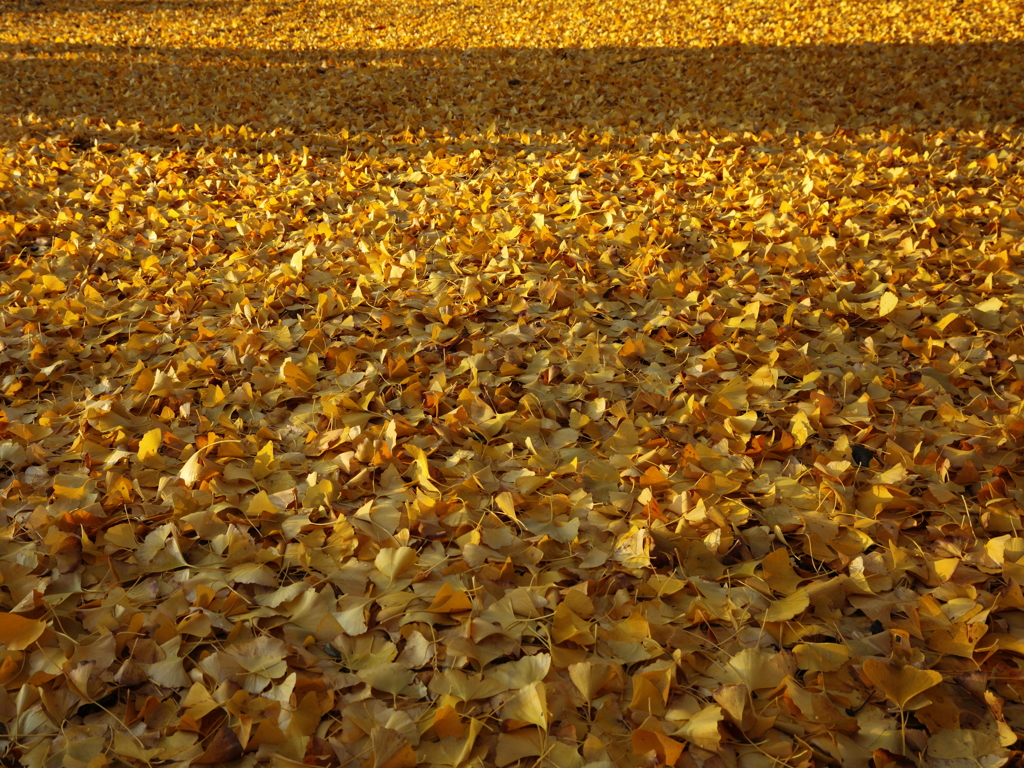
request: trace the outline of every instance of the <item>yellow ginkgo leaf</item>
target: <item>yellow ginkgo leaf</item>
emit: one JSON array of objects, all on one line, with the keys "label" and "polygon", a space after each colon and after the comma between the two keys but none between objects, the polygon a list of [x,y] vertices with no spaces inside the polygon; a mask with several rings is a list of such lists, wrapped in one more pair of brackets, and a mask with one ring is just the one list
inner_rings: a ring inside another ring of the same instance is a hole
[{"label": "yellow ginkgo leaf", "polygon": [[790,422],[789,430],[793,436],[796,447],[801,447],[814,432],[813,428],[806,413],[802,410],[798,410]]},{"label": "yellow ginkgo leaf", "polygon": [[594,699],[614,674],[614,667],[607,663],[603,664],[590,662],[582,662],[569,666],[570,679],[588,701]]},{"label": "yellow ginkgo leaf", "polygon": [[163,438],[163,430],[158,427],[147,432],[139,442],[138,455],[139,460],[144,463],[149,462],[159,456],[159,451]]},{"label": "yellow ginkgo leaf", "polygon": [[898,306],[899,300],[897,296],[890,291],[886,291],[880,298],[878,311],[879,315],[883,317],[889,314]]},{"label": "yellow ginkgo leaf", "polygon": [[789,621],[800,615],[809,605],[809,596],[806,588],[799,588],[789,595],[773,603],[764,613],[762,619],[767,622]]},{"label": "yellow ginkgo leaf", "polygon": [[842,668],[849,658],[850,652],[847,646],[837,643],[803,643],[794,647],[793,651],[798,663],[799,668],[814,672],[835,672]]},{"label": "yellow ginkgo leaf", "polygon": [[686,745],[666,735],[660,722],[655,717],[649,717],[641,727],[632,731],[631,738],[634,754],[644,754],[653,750],[660,765],[676,765]]},{"label": "yellow ginkgo leaf", "polygon": [[252,472],[253,477],[257,480],[261,480],[267,477],[272,471],[272,467],[274,463],[274,447],[272,441],[267,441],[259,450],[253,465]]},{"label": "yellow ginkgo leaf", "polygon": [[396,663],[383,663],[358,672],[359,677],[368,683],[374,688],[395,695],[399,694],[413,681],[414,673],[400,664]]},{"label": "yellow ginkgo leaf", "polygon": [[712,705],[704,708],[680,727],[674,734],[682,738],[696,746],[713,752],[718,750],[722,738],[718,723],[724,718],[722,708],[716,705]]},{"label": "yellow ginkgo leaf", "polygon": [[538,681],[523,688],[511,699],[506,703],[501,712],[502,719],[537,725],[544,729],[548,728],[549,716],[547,706],[546,690],[544,684]]},{"label": "yellow ginkgo leaf", "polygon": [[50,274],[44,274],[41,279],[42,284],[47,290],[53,292],[66,290],[66,286],[65,283],[54,275]]},{"label": "yellow ginkgo leaf", "polygon": [[385,548],[378,553],[375,559],[375,566],[385,578],[393,580],[415,566],[418,557],[416,551],[409,547],[404,546],[397,548]]},{"label": "yellow ginkgo leaf", "polygon": [[25,650],[41,636],[46,627],[46,622],[27,618],[19,614],[7,613],[0,613],[0,643],[3,643],[8,651],[18,651]]},{"label": "yellow ginkgo leaf", "polygon": [[551,663],[551,655],[546,653],[540,653],[530,656],[526,656],[516,661],[500,665],[495,671],[495,678],[512,690],[519,690],[544,679],[550,669]]},{"label": "yellow ginkgo leaf", "polygon": [[942,674],[934,670],[922,670],[912,666],[898,666],[892,663],[872,658],[864,660],[862,667],[864,676],[902,709],[916,696],[942,682]]},{"label": "yellow ginkgo leaf", "polygon": [[202,468],[201,460],[202,456],[202,452],[197,450],[187,459],[178,474],[187,487],[191,487],[197,482]]},{"label": "yellow ginkgo leaf", "polygon": [[665,704],[662,693],[658,689],[655,684],[648,679],[640,675],[633,675],[633,696],[629,706],[631,710],[656,716],[662,716],[665,711]]}]

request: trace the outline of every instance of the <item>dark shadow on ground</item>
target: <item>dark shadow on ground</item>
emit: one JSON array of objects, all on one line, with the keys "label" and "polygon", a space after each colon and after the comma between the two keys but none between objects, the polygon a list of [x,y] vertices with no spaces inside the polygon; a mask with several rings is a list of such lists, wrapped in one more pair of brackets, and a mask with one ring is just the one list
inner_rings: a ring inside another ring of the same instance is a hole
[{"label": "dark shadow on ground", "polygon": [[14,118],[31,112],[47,120],[97,118],[111,124],[143,121],[152,129],[230,124],[258,132],[276,128],[300,136],[354,132],[445,131],[456,134],[516,130],[551,132],[614,129],[621,137],[679,128],[768,130],[786,132],[868,128],[927,129],[958,128],[1019,130],[1024,122],[1024,46],[1020,43],[977,43],[958,45],[822,45],[786,47],[736,45],[716,48],[683,48],[335,50],[288,51],[212,48],[161,48],[50,44],[0,44],[0,112]]}]

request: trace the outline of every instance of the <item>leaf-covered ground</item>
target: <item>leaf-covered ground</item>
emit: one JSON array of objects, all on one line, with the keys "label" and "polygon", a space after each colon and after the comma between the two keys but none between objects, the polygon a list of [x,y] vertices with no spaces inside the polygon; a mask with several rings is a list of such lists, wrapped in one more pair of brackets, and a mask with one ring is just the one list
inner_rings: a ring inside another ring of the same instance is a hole
[{"label": "leaf-covered ground", "polygon": [[0,0],[0,724],[0,763],[38,768],[125,766],[579,767],[980,766],[1019,764],[1024,721],[1024,383],[1024,29],[1019,2],[958,1],[442,2]]}]

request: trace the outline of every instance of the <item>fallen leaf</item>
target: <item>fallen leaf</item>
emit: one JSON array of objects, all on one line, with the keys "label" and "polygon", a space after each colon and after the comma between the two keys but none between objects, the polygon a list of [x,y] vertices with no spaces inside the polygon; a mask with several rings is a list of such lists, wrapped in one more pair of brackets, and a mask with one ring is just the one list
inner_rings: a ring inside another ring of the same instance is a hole
[{"label": "fallen leaf", "polygon": [[41,637],[47,626],[45,621],[29,619],[18,614],[6,613],[0,613],[0,640],[8,651],[21,651],[26,649]]},{"label": "fallen leaf", "polygon": [[923,670],[910,666],[898,666],[892,663],[870,658],[863,662],[862,669],[866,677],[900,708],[904,708],[913,698],[942,682],[942,675],[934,670]]}]

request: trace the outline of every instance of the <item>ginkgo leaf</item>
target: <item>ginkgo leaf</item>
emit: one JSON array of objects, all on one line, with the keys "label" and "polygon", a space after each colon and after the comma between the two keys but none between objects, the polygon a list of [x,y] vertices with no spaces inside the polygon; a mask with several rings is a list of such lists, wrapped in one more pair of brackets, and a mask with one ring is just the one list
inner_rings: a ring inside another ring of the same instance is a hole
[{"label": "ginkgo leaf", "polygon": [[472,604],[466,592],[454,590],[448,583],[444,583],[441,587],[430,606],[428,610],[432,612],[441,613],[451,613],[469,610],[472,608]]},{"label": "ginkgo leaf", "polygon": [[163,438],[163,430],[159,428],[154,428],[146,433],[144,437],[140,440],[137,454],[140,461],[145,463],[158,457]]},{"label": "ginkgo leaf", "polygon": [[863,674],[902,710],[913,698],[942,682],[942,674],[934,670],[922,670],[912,666],[899,666],[889,662],[871,658],[863,660],[862,668]]},{"label": "ginkgo leaf", "polygon": [[209,765],[231,761],[240,757],[243,752],[242,746],[233,730],[223,724],[213,735],[202,754],[197,757],[193,758],[193,763],[201,765]]},{"label": "ginkgo leaf", "polygon": [[761,562],[761,567],[764,580],[774,591],[786,595],[790,595],[797,591],[801,579],[794,569],[790,560],[790,555],[788,549],[776,549],[769,553]]},{"label": "ginkgo leaf", "polygon": [[499,494],[495,497],[495,502],[501,511],[511,519],[517,521],[512,494],[506,491]]},{"label": "ginkgo leaf", "polygon": [[415,566],[417,559],[417,553],[411,547],[400,547],[396,549],[382,549],[375,558],[375,566],[388,580],[393,580]]},{"label": "ginkgo leaf", "polygon": [[774,601],[764,613],[762,617],[764,621],[769,622],[788,621],[794,619],[805,611],[810,603],[810,598],[806,588],[799,588],[789,595],[779,600]]},{"label": "ginkgo leaf", "polygon": [[45,621],[29,619],[18,614],[8,613],[0,613],[0,642],[10,651],[22,651],[38,640],[45,630],[47,625]]},{"label": "ginkgo leaf", "polygon": [[1019,3],[811,3],[731,4],[727,14],[699,3],[645,3],[373,3],[342,11],[319,0],[278,3],[164,2],[133,5],[68,1],[3,5],[0,218],[0,677],[12,755],[27,765],[98,767],[116,757],[125,763],[578,768],[703,765],[999,766],[1015,758],[1019,612],[1024,609],[1019,464],[1024,422],[1020,329],[1024,326],[1024,232]]},{"label": "ginkgo leaf", "polygon": [[886,291],[881,297],[879,301],[878,314],[883,317],[889,314],[898,306],[899,300],[897,295],[890,291]]},{"label": "ginkgo leaf", "polygon": [[521,728],[507,733],[503,733],[499,735],[495,753],[495,765],[499,768],[532,757],[538,757],[544,754],[546,740],[544,734],[535,728]]},{"label": "ginkgo leaf", "polygon": [[195,451],[185,462],[178,474],[187,487],[192,487],[198,481],[202,467],[201,463],[202,459],[200,451]]},{"label": "ginkgo leaf", "polygon": [[728,661],[728,667],[732,670],[740,682],[746,686],[749,691],[756,692],[767,689],[773,689],[783,682],[787,674],[787,670],[784,664],[780,662],[780,655],[771,656],[759,648],[745,648],[734,655]]},{"label": "ginkgo leaf", "polygon": [[272,569],[265,564],[259,563],[244,563],[235,567],[230,573],[228,577],[231,582],[242,584],[259,584],[265,586],[272,586],[277,583],[277,579]]},{"label": "ginkgo leaf", "polygon": [[906,467],[901,464],[897,464],[880,473],[871,479],[871,482],[875,484],[894,485],[898,485],[907,479],[909,473]]},{"label": "ginkgo leaf", "polygon": [[593,700],[607,683],[614,673],[613,667],[609,664],[586,662],[569,665],[569,674],[572,681],[587,701]]},{"label": "ginkgo leaf", "polygon": [[540,653],[531,656],[527,656],[517,661],[505,663],[495,669],[495,677],[510,690],[518,690],[543,680],[546,676],[551,667],[551,655],[544,653]]},{"label": "ginkgo leaf", "polygon": [[796,448],[802,446],[814,431],[809,421],[807,414],[802,410],[798,410],[791,421],[789,429],[793,436]]},{"label": "ginkgo leaf", "polygon": [[239,666],[247,673],[243,677],[243,686],[251,693],[256,693],[265,689],[273,680],[283,677],[288,671],[288,666],[285,661],[286,647],[283,642],[275,638],[260,636],[249,642],[236,646],[233,650],[232,656]]},{"label": "ginkgo leaf", "polygon": [[792,648],[798,662],[799,668],[814,672],[836,672],[844,666],[850,657],[850,651],[847,646],[837,643],[802,643]]},{"label": "ginkgo leaf", "polygon": [[722,738],[718,725],[724,719],[721,707],[712,705],[704,708],[680,727],[674,734],[699,747],[711,751],[718,750]]},{"label": "ginkgo leaf", "polygon": [[536,725],[546,730],[548,726],[547,696],[544,684],[538,681],[526,686],[513,696],[504,706],[501,711],[501,717],[506,720],[511,720]]},{"label": "ginkgo leaf", "polygon": [[989,734],[981,730],[965,729],[943,729],[933,736],[928,743],[927,755],[934,764],[943,768],[957,768],[961,765],[989,765],[998,766],[1003,765],[1009,760],[1009,754],[1005,747]]},{"label": "ginkgo leaf", "polygon": [[640,675],[633,675],[633,696],[629,705],[630,709],[656,716],[665,715],[665,702],[662,692],[648,679]]},{"label": "ginkgo leaf", "polygon": [[256,480],[260,480],[264,479],[271,473],[274,462],[274,447],[272,442],[268,441],[260,448],[253,464],[252,472],[253,476]]},{"label": "ginkgo leaf", "polygon": [[280,511],[279,507],[272,501],[269,495],[266,491],[261,491],[251,497],[246,508],[246,514],[251,517],[259,517],[265,514],[274,514]]},{"label": "ginkgo leaf", "polygon": [[676,764],[685,748],[684,744],[666,735],[658,721],[653,718],[648,718],[641,727],[632,731],[631,740],[634,754],[641,755],[654,750],[659,764],[672,766]]},{"label": "ginkgo leaf", "polygon": [[343,610],[333,613],[334,618],[345,632],[352,636],[358,636],[366,632],[368,627],[365,614],[369,601],[355,597],[349,597],[341,599],[339,607]]},{"label": "ginkgo leaf", "polygon": [[397,663],[388,663],[372,667],[358,672],[359,677],[367,682],[374,688],[395,695],[400,693],[414,680],[412,671]]}]

